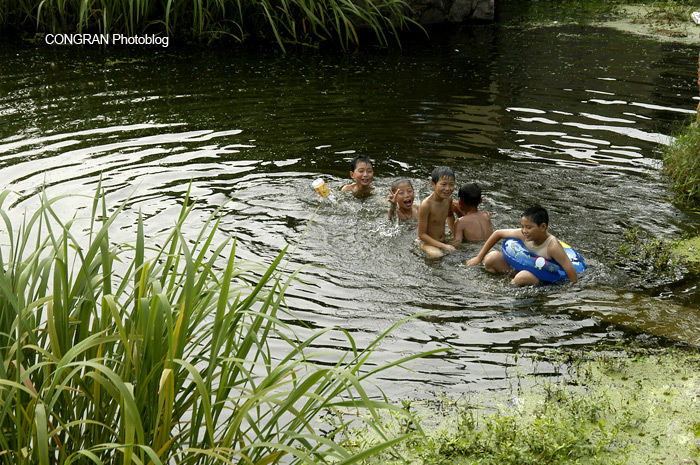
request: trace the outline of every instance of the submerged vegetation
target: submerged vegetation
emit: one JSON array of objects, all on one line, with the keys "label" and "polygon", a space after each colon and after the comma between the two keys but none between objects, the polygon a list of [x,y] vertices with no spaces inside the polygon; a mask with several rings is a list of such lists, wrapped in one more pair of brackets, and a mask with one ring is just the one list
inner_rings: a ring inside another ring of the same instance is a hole
[{"label": "submerged vegetation", "polygon": [[397,30],[415,23],[407,15],[408,8],[402,0],[369,0],[361,2],[350,0],[323,0],[319,1],[291,0],[276,1],[272,0],[196,0],[189,2],[166,0],[3,0],[0,4],[0,31],[11,29],[42,33],[81,33],[104,34],[117,33],[131,35],[154,34],[172,37],[206,40],[229,37],[241,42],[251,37],[274,39],[284,50],[284,43],[318,43],[324,41],[333,42],[345,48],[360,41],[360,30],[367,29],[382,46],[398,39]]},{"label": "submerged vegetation", "polygon": [[[498,400],[475,397],[455,399],[444,398],[437,402],[430,402],[418,415],[426,425],[424,434],[416,434],[395,449],[384,451],[363,461],[367,464],[496,465],[540,464],[545,465],[586,464],[591,465],[696,464],[700,458],[700,423],[697,419],[700,359],[697,354],[666,349],[657,352],[641,351],[592,352],[587,356],[574,352],[564,352],[547,355],[544,361],[567,370],[558,381],[524,377]],[[361,449],[376,444],[374,436],[366,431],[356,431],[351,440]],[[406,430],[401,422],[390,418],[386,422],[398,433]]]},{"label": "submerged vegetation", "polygon": [[[367,366],[374,348],[387,333],[365,348],[358,348],[349,333],[337,330],[336,342],[343,338],[347,351],[314,348],[315,343],[335,331],[329,328],[301,337],[285,322],[284,292],[292,279],[281,267],[284,251],[268,266],[235,260],[236,241],[224,240],[216,246],[218,216],[213,213],[194,239],[186,237],[186,221],[193,207],[186,196],[177,222],[167,237],[147,239],[140,214],[134,244],[110,244],[110,230],[124,206],[109,214],[103,197],[95,195],[90,217],[63,221],[57,208],[65,197],[41,198],[41,206],[16,226],[4,206],[10,193],[0,194],[0,212],[4,225],[0,256],[0,425],[0,464],[44,464],[86,463],[133,464],[192,464],[229,463],[252,464],[332,462],[346,465],[361,459],[333,440],[338,431],[318,431],[318,418],[337,409],[362,409],[369,429],[383,435],[377,411],[387,409],[411,421],[406,411],[368,394],[365,387],[370,376],[419,356],[414,354],[396,362]],[[401,436],[379,442],[372,451],[380,450],[402,440]]]},{"label": "submerged vegetation", "polygon": [[672,244],[662,238],[648,237],[644,236],[641,228],[637,225],[636,227],[625,230],[623,241],[618,247],[616,258],[617,264],[627,264],[634,268],[641,268],[653,270],[655,272],[663,272],[667,273],[672,272],[678,260],[674,255]]},{"label": "submerged vegetation", "polygon": [[696,271],[700,271],[700,235],[679,240],[674,244],[673,253],[681,258],[683,262]]},{"label": "submerged vegetation", "polygon": [[637,226],[625,231],[622,242],[618,246],[614,259],[613,264],[634,278],[635,285],[644,288],[652,288],[660,285],[678,281],[682,278],[685,272],[681,257],[674,251],[675,243],[665,238],[651,237],[643,231],[641,227]]}]

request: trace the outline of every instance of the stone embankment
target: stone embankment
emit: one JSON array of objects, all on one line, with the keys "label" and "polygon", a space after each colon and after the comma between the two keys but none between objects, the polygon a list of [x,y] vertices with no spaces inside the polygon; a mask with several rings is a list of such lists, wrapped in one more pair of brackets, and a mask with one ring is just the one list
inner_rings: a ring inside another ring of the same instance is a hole
[{"label": "stone embankment", "polygon": [[414,19],[422,25],[427,25],[445,23],[458,23],[469,21],[489,22],[494,20],[495,4],[495,0],[407,0],[408,4],[414,12]]}]

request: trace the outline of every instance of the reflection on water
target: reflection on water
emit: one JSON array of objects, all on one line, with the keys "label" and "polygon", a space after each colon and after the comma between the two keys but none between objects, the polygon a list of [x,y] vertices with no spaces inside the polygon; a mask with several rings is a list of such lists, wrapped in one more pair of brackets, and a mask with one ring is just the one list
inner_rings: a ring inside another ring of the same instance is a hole
[{"label": "reflection on water", "polygon": [[[500,385],[515,351],[584,346],[645,333],[697,344],[698,287],[688,282],[639,294],[630,278],[608,265],[625,228],[639,225],[651,234],[674,237],[698,224],[698,216],[676,209],[658,168],[657,145],[667,143],[674,126],[695,111],[696,49],[649,42],[609,30],[580,27],[524,30],[502,25],[434,32],[431,43],[406,44],[404,51],[366,51],[340,56],[305,51],[296,56],[240,50],[162,50],[73,48],[2,44],[0,48],[0,163],[4,188],[15,191],[14,214],[37,202],[33,195],[46,187],[50,195],[81,193],[91,196],[101,178],[112,203],[128,202],[113,239],[130,241],[135,217],[141,209],[152,236],[171,228],[187,188],[200,207],[192,218],[202,220],[220,206],[225,213],[219,230],[238,237],[240,256],[270,262],[288,243],[297,247],[291,260],[294,265],[308,264],[286,301],[295,315],[308,327],[341,326],[364,344],[406,316],[428,312],[400,327],[377,352],[382,358],[393,359],[427,349],[449,346],[452,352],[414,363],[410,382],[403,371],[385,376],[392,395],[414,394],[416,389],[482,390]],[[549,208],[552,232],[581,251],[591,269],[576,285],[562,284],[531,289],[513,289],[506,278],[489,276],[482,269],[463,266],[480,244],[463,244],[456,252],[438,261],[425,258],[415,246],[416,223],[391,224],[382,201],[390,183],[399,176],[411,178],[419,199],[430,195],[429,174],[435,165],[451,165],[459,183],[479,181],[496,228],[517,226],[521,210],[535,203]],[[310,184],[320,174],[335,190],[348,183],[349,160],[358,153],[375,159],[376,196],[361,201],[336,193],[335,200],[320,202]],[[63,204],[68,217],[91,202],[77,199]],[[330,338],[329,347],[343,343]]]}]

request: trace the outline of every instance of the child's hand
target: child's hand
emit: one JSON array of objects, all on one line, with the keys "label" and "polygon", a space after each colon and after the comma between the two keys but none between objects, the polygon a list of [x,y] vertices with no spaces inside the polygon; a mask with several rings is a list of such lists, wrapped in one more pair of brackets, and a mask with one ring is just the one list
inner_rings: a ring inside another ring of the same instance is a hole
[{"label": "child's hand", "polygon": [[397,203],[396,198],[397,194],[398,196],[399,191],[397,189],[397,192],[392,192],[391,188],[388,188],[390,194],[389,195],[388,194],[387,201],[394,205]]},{"label": "child's hand", "polygon": [[474,257],[470,259],[466,262],[467,267],[468,266],[477,266],[481,264],[481,260],[477,257]]},{"label": "child's hand", "polygon": [[446,251],[449,252],[453,252],[457,249],[452,245],[448,244],[444,244],[442,248]]}]

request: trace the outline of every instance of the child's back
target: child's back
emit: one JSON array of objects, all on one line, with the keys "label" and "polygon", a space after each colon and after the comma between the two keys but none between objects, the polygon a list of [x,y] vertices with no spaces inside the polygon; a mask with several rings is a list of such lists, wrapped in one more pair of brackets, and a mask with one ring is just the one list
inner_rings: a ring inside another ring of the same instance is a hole
[{"label": "child's back", "polygon": [[484,241],[492,234],[493,230],[491,219],[488,211],[475,211],[473,212],[468,212],[457,220],[455,224],[455,242],[470,241]]},{"label": "child's back", "polygon": [[454,209],[462,214],[455,223],[455,233],[454,242],[459,243],[463,241],[482,241],[487,239],[493,231],[492,222],[488,211],[478,211],[478,205],[482,202],[481,189],[476,183],[468,183],[461,187],[458,194],[459,200],[458,207]]}]

